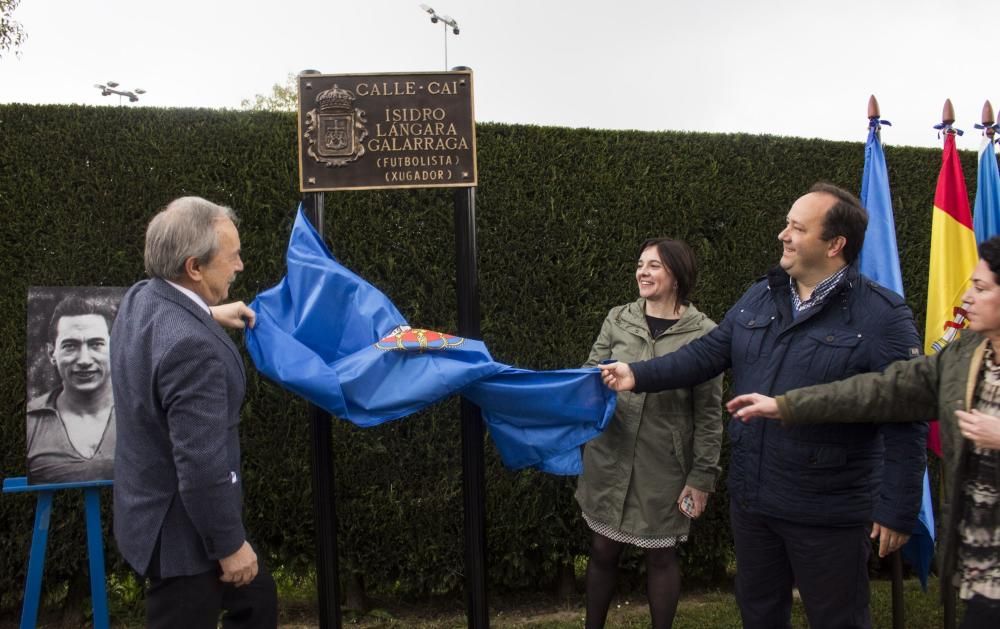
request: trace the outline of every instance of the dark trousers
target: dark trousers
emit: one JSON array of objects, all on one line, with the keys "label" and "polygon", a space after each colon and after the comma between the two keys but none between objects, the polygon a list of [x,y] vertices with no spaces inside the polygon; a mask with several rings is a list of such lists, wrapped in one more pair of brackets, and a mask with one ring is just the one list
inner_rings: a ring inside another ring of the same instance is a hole
[{"label": "dark trousers", "polygon": [[1000,626],[1000,600],[992,600],[979,595],[975,595],[966,603],[964,616],[959,629],[995,629]]},{"label": "dark trousers", "polygon": [[151,629],[217,629],[221,612],[224,629],[275,629],[277,625],[277,602],[275,581],[261,564],[260,569],[254,580],[245,586],[237,587],[219,580],[220,571],[214,570],[196,575],[162,578],[150,574],[146,595],[146,626]]},{"label": "dark trousers", "polygon": [[747,513],[731,500],[730,511],[737,561],[736,596],[745,629],[789,629],[793,586],[798,588],[811,629],[871,629],[870,598],[867,564],[871,550],[868,526],[828,527],[797,524],[783,520]]}]

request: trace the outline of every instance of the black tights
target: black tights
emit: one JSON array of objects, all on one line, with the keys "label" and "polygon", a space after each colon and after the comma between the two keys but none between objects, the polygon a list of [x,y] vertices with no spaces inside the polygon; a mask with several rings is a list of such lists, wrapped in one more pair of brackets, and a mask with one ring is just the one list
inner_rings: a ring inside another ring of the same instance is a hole
[{"label": "black tights", "polygon": [[966,604],[964,617],[959,629],[978,629],[993,628],[997,627],[1000,622],[1000,600],[988,599],[980,595],[975,595]]},{"label": "black tights", "polygon": [[[594,532],[586,575],[586,629],[600,629],[604,627],[609,606],[616,588],[619,559],[625,545]],[[676,548],[645,549],[647,576],[647,593],[653,629],[669,629],[672,625],[678,602],[680,590],[680,572]]]}]

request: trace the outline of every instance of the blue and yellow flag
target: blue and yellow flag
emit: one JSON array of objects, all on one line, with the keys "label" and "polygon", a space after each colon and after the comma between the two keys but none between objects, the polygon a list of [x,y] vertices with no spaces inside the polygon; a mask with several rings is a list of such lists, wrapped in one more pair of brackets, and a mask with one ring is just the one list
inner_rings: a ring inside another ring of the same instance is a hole
[{"label": "blue and yellow flag", "polygon": [[504,464],[513,469],[532,467],[556,474],[579,474],[582,470],[580,446],[603,431],[613,414],[616,395],[602,384],[597,368],[537,372],[514,368],[494,361],[483,342],[411,327],[386,295],[338,262],[300,210],[294,224],[286,257],[288,272],[278,285],[259,294],[250,306],[258,314],[255,328],[247,331],[246,344],[257,369],[267,377],[336,416],[366,427],[405,417],[451,395],[461,394],[479,406]]}]

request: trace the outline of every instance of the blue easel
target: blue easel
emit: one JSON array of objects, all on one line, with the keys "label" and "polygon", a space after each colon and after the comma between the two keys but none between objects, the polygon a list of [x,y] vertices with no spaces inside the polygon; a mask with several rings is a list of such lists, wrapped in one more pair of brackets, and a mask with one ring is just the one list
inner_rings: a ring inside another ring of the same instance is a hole
[{"label": "blue easel", "polygon": [[94,629],[109,629],[109,619],[105,579],[105,571],[100,513],[100,488],[114,484],[111,480],[29,485],[25,477],[4,478],[3,493],[20,493],[33,492],[37,493],[36,511],[20,625],[20,629],[33,629],[36,625],[41,593],[41,588],[53,498],[56,491],[82,489],[84,494]]}]

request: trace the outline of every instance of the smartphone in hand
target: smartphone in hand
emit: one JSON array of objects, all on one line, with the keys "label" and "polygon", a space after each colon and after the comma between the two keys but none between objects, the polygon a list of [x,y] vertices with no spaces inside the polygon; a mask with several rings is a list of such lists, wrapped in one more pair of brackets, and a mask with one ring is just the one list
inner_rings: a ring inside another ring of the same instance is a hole
[{"label": "smartphone in hand", "polygon": [[692,498],[689,494],[681,500],[680,509],[683,514],[690,518],[694,519],[695,517],[693,514],[694,503]]}]

